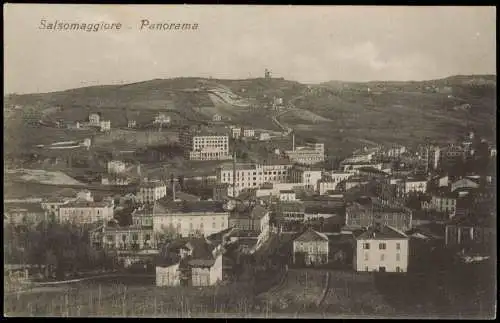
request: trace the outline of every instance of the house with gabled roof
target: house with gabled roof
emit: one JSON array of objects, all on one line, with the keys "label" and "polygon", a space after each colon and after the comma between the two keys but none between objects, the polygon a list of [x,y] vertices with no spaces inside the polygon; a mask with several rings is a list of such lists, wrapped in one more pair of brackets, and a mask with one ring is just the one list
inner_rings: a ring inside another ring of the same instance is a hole
[{"label": "house with gabled roof", "polygon": [[293,240],[293,263],[297,265],[303,265],[307,266],[324,264],[328,263],[329,245],[329,240],[327,236],[310,228],[309,228]]},{"label": "house with gabled roof", "polygon": [[385,225],[379,223],[375,223],[366,230],[362,232],[355,237],[355,250],[353,262],[354,271],[403,272],[407,272],[408,265],[409,243],[409,237],[403,232],[393,227]]}]

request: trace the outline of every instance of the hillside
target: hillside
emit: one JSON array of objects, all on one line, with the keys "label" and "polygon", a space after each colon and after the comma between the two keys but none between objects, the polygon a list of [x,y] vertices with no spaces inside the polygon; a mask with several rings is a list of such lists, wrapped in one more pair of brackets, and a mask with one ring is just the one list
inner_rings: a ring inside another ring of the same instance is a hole
[{"label": "hillside", "polygon": [[[278,78],[268,79],[223,80],[195,78],[160,79],[123,85],[93,86],[51,93],[16,95],[7,96],[4,108],[4,133],[8,132],[10,138],[17,137],[15,141],[7,140],[7,144],[23,145],[23,135],[16,135],[27,123],[43,118],[85,121],[90,111],[99,111],[112,122],[112,127],[125,127],[129,118],[141,123],[151,122],[158,111],[168,112],[179,123],[210,121],[215,114],[221,115],[224,122],[278,131],[271,120],[273,112],[263,108],[274,97],[282,97],[285,104],[292,102],[296,109],[279,117],[282,122],[296,130],[297,139],[312,138],[326,142],[328,150],[336,154],[356,148],[369,142],[382,143],[387,142],[414,143],[428,137],[444,141],[464,132],[467,127],[475,127],[480,135],[492,140],[495,134],[496,98],[496,76],[492,75],[454,76],[442,79],[417,82],[375,82],[360,83],[333,81],[315,85],[307,85]],[[34,132],[27,130],[25,134]]]}]

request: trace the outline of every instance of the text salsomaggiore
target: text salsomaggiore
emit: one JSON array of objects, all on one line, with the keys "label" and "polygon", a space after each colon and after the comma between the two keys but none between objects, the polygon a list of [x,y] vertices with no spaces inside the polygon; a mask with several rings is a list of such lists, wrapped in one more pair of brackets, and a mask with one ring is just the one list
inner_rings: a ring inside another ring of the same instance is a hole
[{"label": "text salsomaggiore", "polygon": [[122,28],[122,24],[118,22],[74,22],[62,21],[58,20],[50,21],[45,19],[41,19],[39,29],[45,30],[58,31],[82,31],[91,32],[106,31],[119,30]]},{"label": "text salsomaggiore", "polygon": [[180,22],[182,23],[176,22],[177,23],[169,22],[151,22],[150,20],[146,19],[142,19],[140,22],[140,30],[157,30],[155,31],[164,30],[197,30],[200,26],[196,23],[188,23]]}]

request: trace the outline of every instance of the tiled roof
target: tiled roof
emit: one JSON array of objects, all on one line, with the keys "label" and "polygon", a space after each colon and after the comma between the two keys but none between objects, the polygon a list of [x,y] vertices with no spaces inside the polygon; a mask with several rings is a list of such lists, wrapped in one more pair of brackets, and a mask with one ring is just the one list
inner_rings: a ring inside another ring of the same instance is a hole
[{"label": "tiled roof", "polygon": [[356,237],[357,240],[363,240],[372,239],[376,240],[397,239],[407,239],[408,237],[406,234],[390,226],[383,225],[381,226],[373,226]]},{"label": "tiled roof", "polygon": [[313,230],[312,229],[308,229],[293,241],[296,241],[301,242],[320,241],[329,241],[328,237],[324,234]]},{"label": "tiled roof", "polygon": [[155,215],[161,215],[175,213],[223,213],[228,212],[224,208],[224,203],[220,201],[185,201],[181,202],[156,203]]},{"label": "tiled roof", "polygon": [[87,208],[106,207],[112,207],[112,205],[110,203],[106,202],[95,202],[79,201],[75,201],[61,206],[61,208]]}]

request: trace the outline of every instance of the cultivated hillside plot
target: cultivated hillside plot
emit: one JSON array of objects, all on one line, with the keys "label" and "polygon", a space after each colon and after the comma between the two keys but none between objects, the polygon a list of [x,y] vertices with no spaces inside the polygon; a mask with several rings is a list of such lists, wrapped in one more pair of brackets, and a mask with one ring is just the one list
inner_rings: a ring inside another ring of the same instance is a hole
[{"label": "cultivated hillside plot", "polygon": [[42,184],[57,185],[85,185],[78,181],[59,171],[53,172],[43,170],[31,169],[17,169],[15,170],[6,170],[7,176],[12,180],[22,181],[27,182],[33,182]]}]

